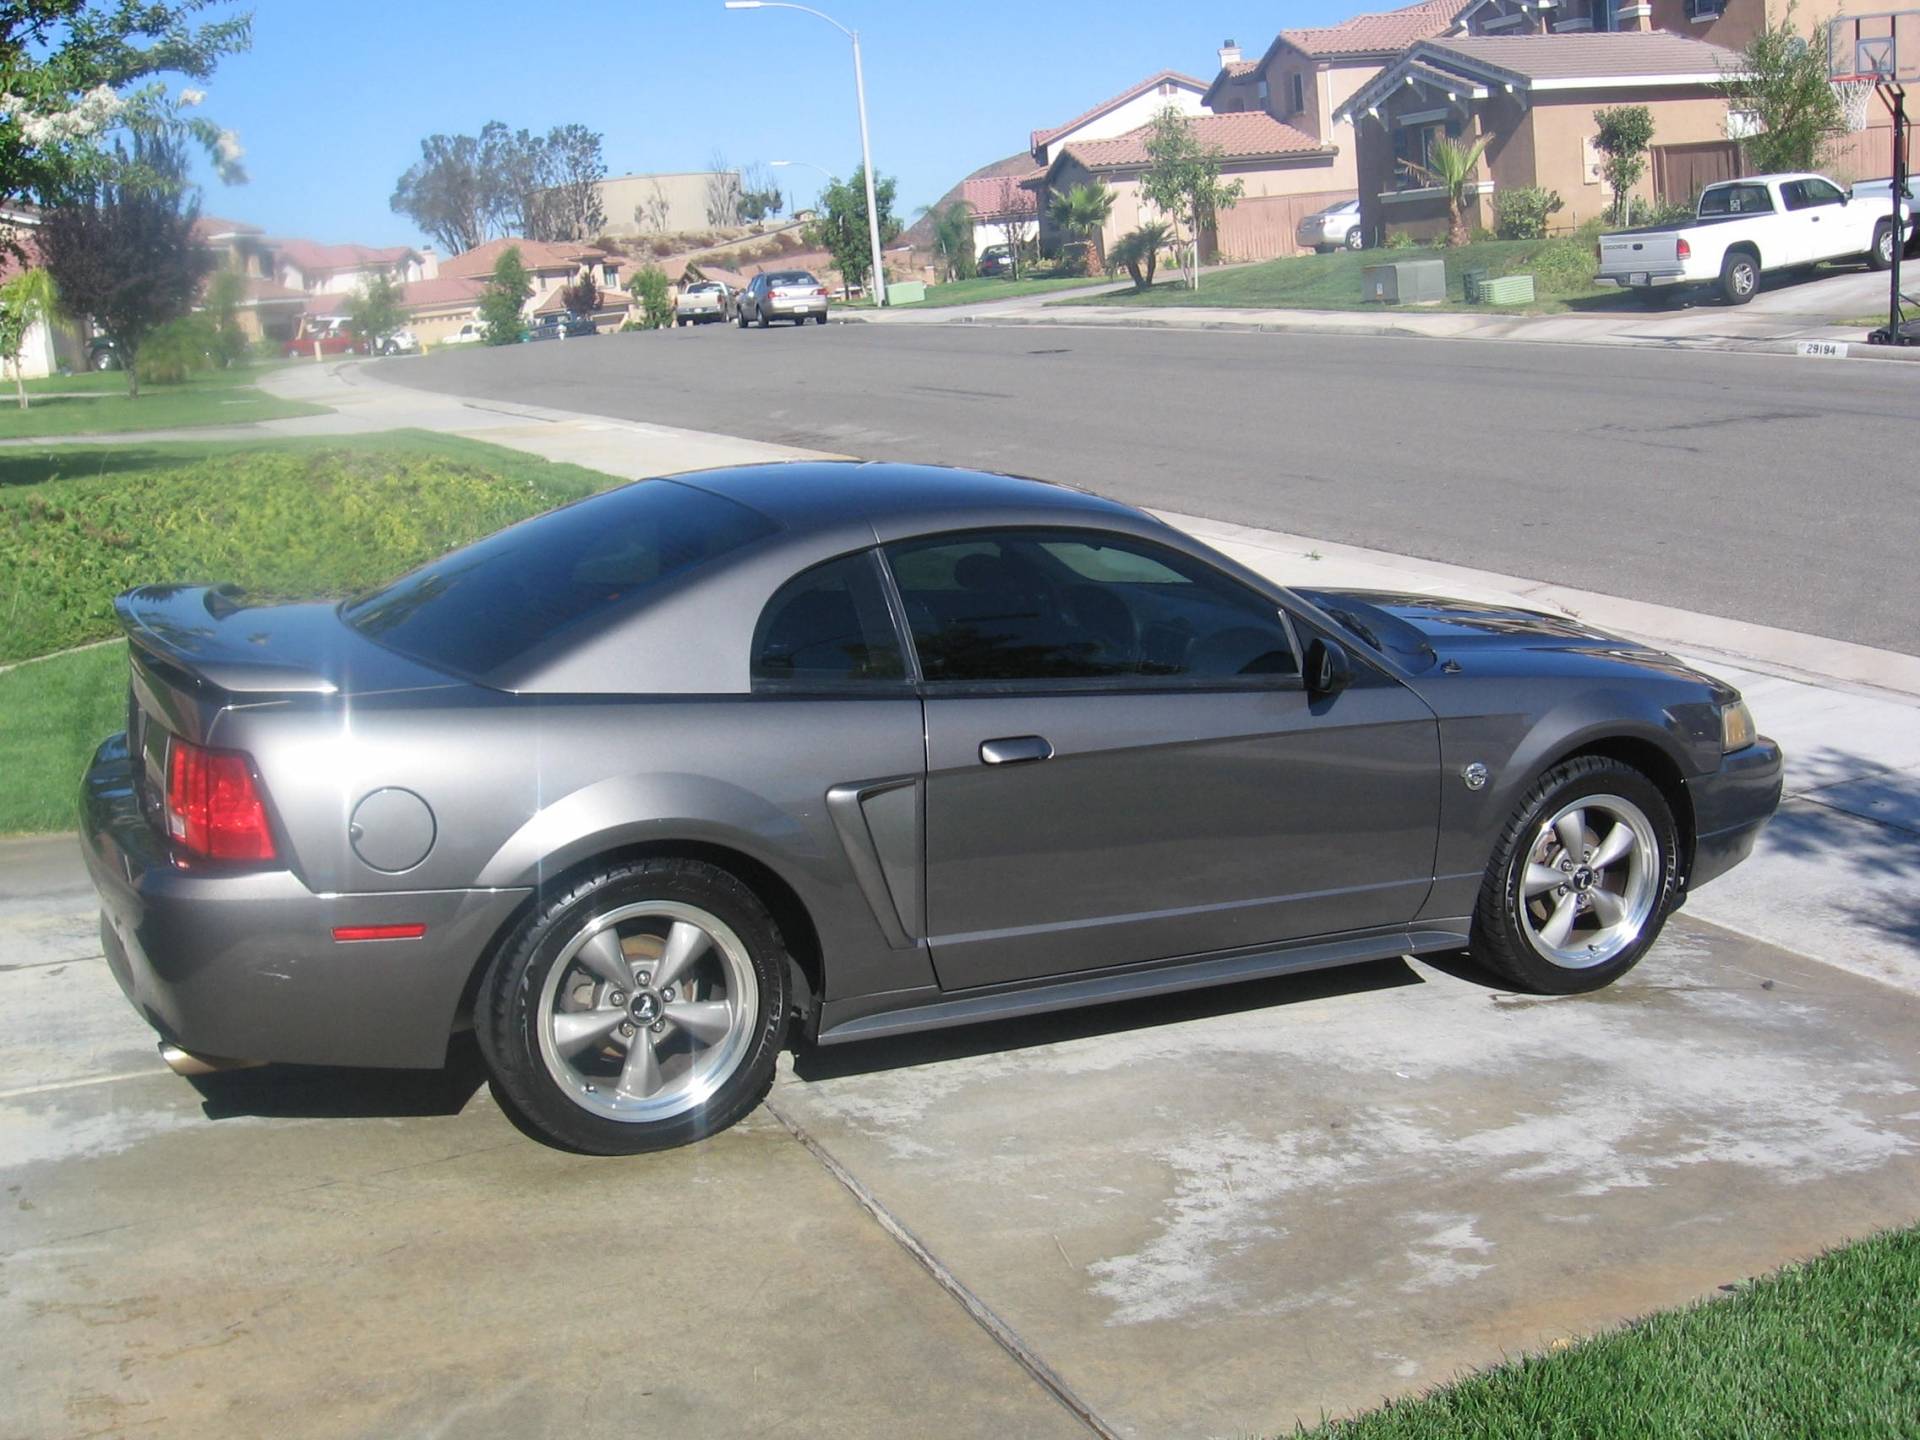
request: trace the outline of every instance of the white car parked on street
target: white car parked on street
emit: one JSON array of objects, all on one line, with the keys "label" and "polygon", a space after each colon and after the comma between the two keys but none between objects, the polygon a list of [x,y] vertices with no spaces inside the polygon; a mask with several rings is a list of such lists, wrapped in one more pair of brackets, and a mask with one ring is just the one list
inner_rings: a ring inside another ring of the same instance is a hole
[{"label": "white car parked on street", "polygon": [[484,324],[469,321],[462,324],[459,330],[444,337],[437,342],[437,346],[443,346],[480,343],[484,340]]},{"label": "white car parked on street", "polygon": [[[1600,236],[1596,279],[1653,296],[1691,286],[1714,285],[1727,304],[1746,304],[1759,289],[1762,274],[1834,260],[1860,259],[1876,270],[1890,266],[1896,241],[1889,209],[1852,199],[1846,190],[1822,175],[1795,173],[1747,177],[1707,186],[1701,193],[1695,219],[1683,225],[1644,227]],[[1902,206],[1902,243],[1912,226],[1912,213]]]}]

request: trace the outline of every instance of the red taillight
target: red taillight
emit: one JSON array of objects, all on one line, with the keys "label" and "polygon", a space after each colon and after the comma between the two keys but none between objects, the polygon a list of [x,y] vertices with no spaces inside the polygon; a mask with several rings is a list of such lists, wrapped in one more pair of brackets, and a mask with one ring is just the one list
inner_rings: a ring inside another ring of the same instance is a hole
[{"label": "red taillight", "polygon": [[812,293],[819,297],[824,297],[828,296],[828,290],[824,287],[819,287]]},{"label": "red taillight", "polygon": [[1691,259],[1691,248],[1689,242],[1683,237],[1677,237],[1676,242],[1676,257],[1681,260]]},{"label": "red taillight", "polygon": [[272,860],[277,855],[249,758],[243,752],[214,750],[193,745],[175,737],[168,746],[166,814],[168,833],[185,851],[207,858],[227,860]]}]

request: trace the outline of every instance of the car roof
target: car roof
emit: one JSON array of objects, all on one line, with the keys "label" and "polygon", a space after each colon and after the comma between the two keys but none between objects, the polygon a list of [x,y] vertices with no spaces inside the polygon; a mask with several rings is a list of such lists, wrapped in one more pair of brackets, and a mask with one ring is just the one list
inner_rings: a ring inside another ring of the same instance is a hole
[{"label": "car roof", "polygon": [[1070,486],[1043,480],[960,468],[900,463],[851,461],[788,461],[694,472],[674,478],[756,509],[792,532],[839,529],[851,521],[871,528],[882,538],[971,524],[1033,523],[1037,516],[1056,516],[1066,523],[1100,523],[1141,514],[1127,506]]}]

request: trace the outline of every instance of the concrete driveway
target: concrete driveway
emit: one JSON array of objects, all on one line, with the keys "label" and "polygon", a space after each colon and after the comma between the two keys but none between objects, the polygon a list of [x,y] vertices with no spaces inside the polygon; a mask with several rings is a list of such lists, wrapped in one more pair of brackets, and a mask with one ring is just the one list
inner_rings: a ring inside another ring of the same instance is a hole
[{"label": "concrete driveway", "polygon": [[1546,1001],[1505,993],[1468,965],[1403,962],[799,1056],[751,1121],[696,1148],[625,1162],[566,1157],[520,1136],[490,1100],[469,1047],[441,1074],[268,1069],[189,1083],[165,1073],[97,954],[89,894],[70,841],[0,844],[0,1183],[0,1372],[12,1397],[0,1433],[527,1437],[579,1426],[689,1435],[1217,1435],[1282,1431],[1571,1334],[1704,1294],[1832,1242],[1920,1213],[1920,999],[1683,917],[1628,981],[1600,997]]}]

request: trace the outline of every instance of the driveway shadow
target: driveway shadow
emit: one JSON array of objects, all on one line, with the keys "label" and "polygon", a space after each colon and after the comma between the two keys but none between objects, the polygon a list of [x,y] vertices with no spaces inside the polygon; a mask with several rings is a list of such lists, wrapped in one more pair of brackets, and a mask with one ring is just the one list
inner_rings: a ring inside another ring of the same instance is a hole
[{"label": "driveway shadow", "polygon": [[407,1070],[278,1065],[192,1077],[189,1081],[202,1098],[202,1112],[208,1119],[253,1118],[343,1119],[449,1116],[460,1114],[487,1080],[484,1064],[471,1034],[454,1037],[446,1067],[436,1070]]},{"label": "driveway shadow", "polygon": [[[1710,281],[1680,290],[1671,287],[1655,292],[1652,304],[1646,296],[1623,290],[1612,293],[1565,300],[1568,312],[1592,314],[1638,312],[1650,315],[1672,314],[1695,308],[1737,309],[1727,305],[1715,294]],[[1795,290],[1803,286],[1839,277],[1869,273],[1870,268],[1863,263],[1841,263],[1802,269],[1777,270],[1764,274],[1757,294],[1764,295]],[[1838,308],[1851,310],[1852,306],[1845,302],[1835,302]]]},{"label": "driveway shadow", "polygon": [[793,1072],[803,1080],[824,1080],[1042,1046],[1177,1023],[1426,983],[1403,959],[1393,959],[1049,1013],[832,1046],[804,1046],[796,1052]]}]

